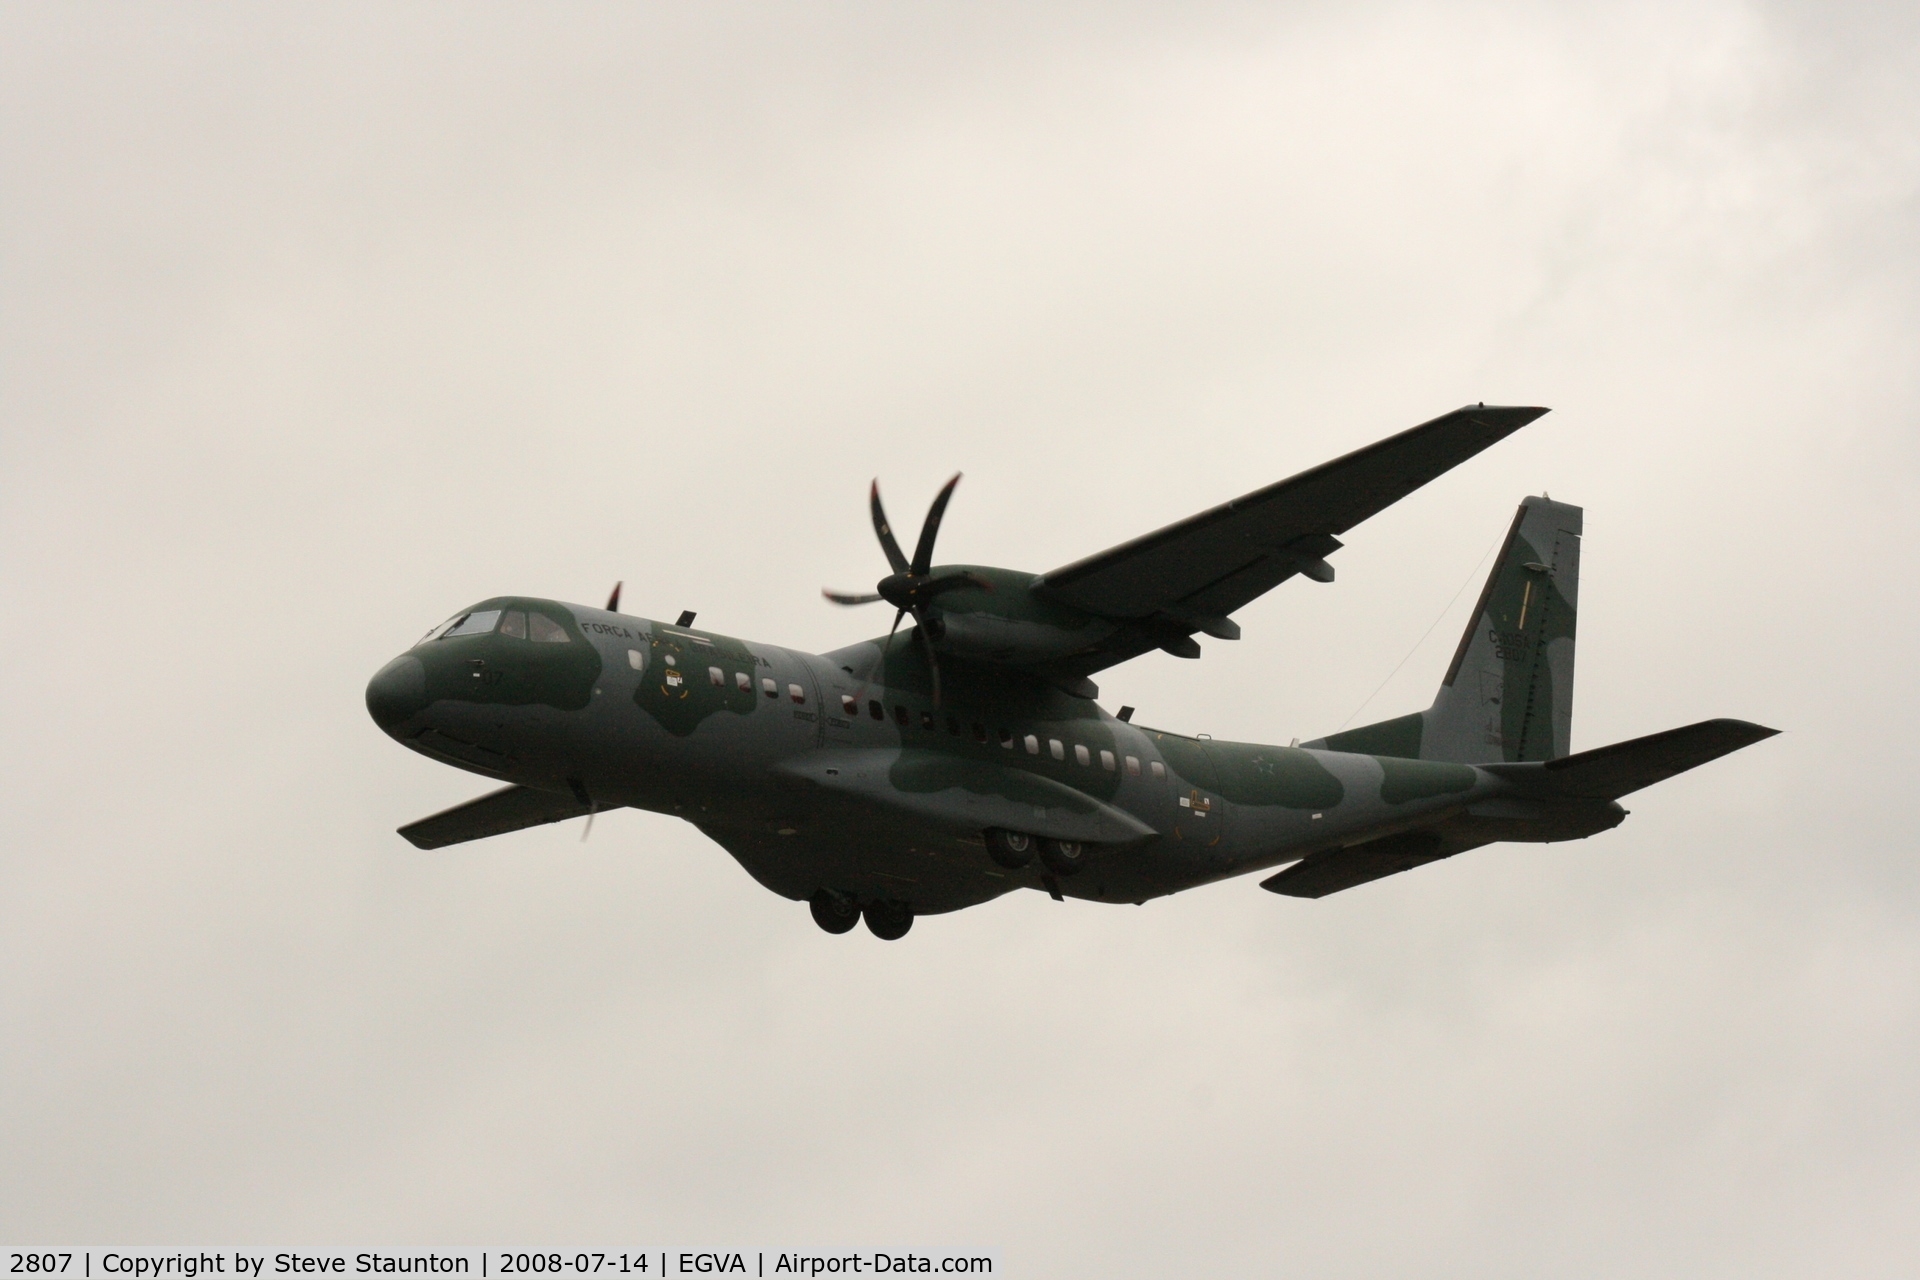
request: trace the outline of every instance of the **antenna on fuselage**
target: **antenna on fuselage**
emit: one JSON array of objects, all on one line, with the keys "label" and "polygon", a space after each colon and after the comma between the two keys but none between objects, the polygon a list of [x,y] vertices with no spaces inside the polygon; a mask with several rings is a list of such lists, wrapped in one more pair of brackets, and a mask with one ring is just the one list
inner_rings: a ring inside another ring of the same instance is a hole
[{"label": "antenna on fuselage", "polygon": [[624,580],[617,581],[609,597],[605,608],[607,612],[617,612]]}]

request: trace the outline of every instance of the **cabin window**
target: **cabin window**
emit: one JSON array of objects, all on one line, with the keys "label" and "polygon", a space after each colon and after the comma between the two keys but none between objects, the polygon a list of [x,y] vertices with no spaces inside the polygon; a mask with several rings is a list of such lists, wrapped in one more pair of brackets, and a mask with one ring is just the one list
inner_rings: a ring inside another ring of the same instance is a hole
[{"label": "cabin window", "polygon": [[855,696],[842,694],[841,699],[843,714],[849,717],[857,717],[859,710],[859,702]]},{"label": "cabin window", "polygon": [[957,717],[950,713],[945,717],[946,728],[950,735],[955,736],[960,736],[962,729]]},{"label": "cabin window", "polygon": [[504,636],[520,639],[527,639],[527,614],[519,609],[506,612],[499,628],[499,633]]},{"label": "cabin window", "polygon": [[806,696],[802,685],[791,682],[788,686],[788,693],[791,700],[794,704],[804,705],[806,701]]},{"label": "cabin window", "polygon": [[488,633],[492,631],[501,615],[501,610],[483,610],[471,612],[459,618],[446,629],[440,639]]},{"label": "cabin window", "polygon": [[637,671],[643,669],[645,662],[644,656],[637,650],[629,649],[627,655],[630,667]]},{"label": "cabin window", "polygon": [[1113,752],[1106,750],[1101,750],[1100,755],[1102,766],[1105,770],[1111,772],[1116,770],[1116,760]]},{"label": "cabin window", "polygon": [[1058,739],[1049,739],[1049,747],[1052,758],[1056,760],[1064,760],[1065,756],[1063,743]]},{"label": "cabin window", "polygon": [[541,613],[531,612],[528,616],[529,637],[533,642],[550,643],[568,643],[569,638],[564,628],[558,623]]},{"label": "cabin window", "polygon": [[724,688],[726,683],[724,671],[718,667],[710,667],[708,670],[710,682],[714,687]]},{"label": "cabin window", "polygon": [[977,743],[985,744],[988,740],[986,729],[984,725],[978,722],[974,722],[971,726],[971,732],[974,739]]},{"label": "cabin window", "polygon": [[1001,727],[997,731],[999,745],[1005,749],[1011,749],[1014,741],[1014,736],[1009,728]]},{"label": "cabin window", "polygon": [[869,700],[869,711],[872,719],[879,721],[884,721],[885,717],[884,709],[882,703],[878,700]]},{"label": "cabin window", "polygon": [[936,724],[934,714],[930,711],[922,711],[920,714],[920,721],[922,729],[930,732],[935,730]]},{"label": "cabin window", "polygon": [[1091,762],[1089,749],[1085,745],[1075,744],[1074,751],[1077,763],[1083,766],[1089,766]]},{"label": "cabin window", "polygon": [[1165,769],[1163,763],[1159,761],[1154,761],[1150,763],[1151,776],[1156,779],[1165,779]]},{"label": "cabin window", "polygon": [[1130,776],[1137,777],[1141,775],[1141,768],[1139,759],[1132,755],[1125,756],[1126,771]]},{"label": "cabin window", "polygon": [[751,677],[745,672],[736,672],[735,677],[735,686],[738,691],[750,694],[752,689]]},{"label": "cabin window", "polygon": [[1028,754],[1036,756],[1039,752],[1039,742],[1035,735],[1029,734],[1024,737],[1024,745]]},{"label": "cabin window", "polygon": [[761,680],[763,693],[769,699],[777,699],[779,695],[777,682],[769,676]]},{"label": "cabin window", "polygon": [[894,708],[894,719],[899,728],[906,729],[910,727],[911,722],[910,713],[904,705],[896,704]]}]

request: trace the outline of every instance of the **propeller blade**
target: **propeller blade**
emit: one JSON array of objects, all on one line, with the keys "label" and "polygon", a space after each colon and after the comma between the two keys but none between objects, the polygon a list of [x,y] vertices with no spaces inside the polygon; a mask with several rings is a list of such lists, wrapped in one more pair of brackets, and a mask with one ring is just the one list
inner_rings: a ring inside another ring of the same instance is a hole
[{"label": "propeller blade", "polygon": [[839,593],[823,588],[823,596],[828,600],[839,605],[848,606],[863,605],[881,601],[883,597],[877,593],[859,594]]},{"label": "propeller blade", "polygon": [[961,473],[957,473],[943,486],[930,508],[922,529],[914,557],[908,570],[916,577],[923,577],[929,572],[935,540],[950,498],[961,477]]},{"label": "propeller blade", "polygon": [[581,843],[586,843],[593,827],[594,818],[597,814],[597,803],[589,809],[581,838]]},{"label": "propeller blade", "polygon": [[907,616],[908,610],[900,608],[889,631],[886,645],[883,649],[883,654],[890,650],[891,642],[901,621]]},{"label": "propeller blade", "polygon": [[908,572],[909,564],[893,534],[884,511],[878,489],[877,478],[870,489],[870,509],[874,528],[892,569],[896,574]]},{"label": "propeller blade", "polygon": [[620,600],[623,580],[616,582],[605,607],[607,612],[617,612]]},{"label": "propeller blade", "polygon": [[914,615],[916,624],[915,633],[918,638],[929,666],[932,691],[932,704],[935,711],[941,708],[941,688],[940,671],[928,625],[928,621],[924,610],[915,610]]}]

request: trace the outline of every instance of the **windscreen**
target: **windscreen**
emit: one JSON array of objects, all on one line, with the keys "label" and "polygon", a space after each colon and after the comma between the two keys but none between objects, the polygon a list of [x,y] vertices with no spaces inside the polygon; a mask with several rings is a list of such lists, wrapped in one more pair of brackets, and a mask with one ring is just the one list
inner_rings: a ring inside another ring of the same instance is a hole
[{"label": "windscreen", "polygon": [[436,627],[423,636],[416,646],[437,640],[458,636],[488,633],[494,629],[501,615],[501,610],[467,611],[457,615]]}]

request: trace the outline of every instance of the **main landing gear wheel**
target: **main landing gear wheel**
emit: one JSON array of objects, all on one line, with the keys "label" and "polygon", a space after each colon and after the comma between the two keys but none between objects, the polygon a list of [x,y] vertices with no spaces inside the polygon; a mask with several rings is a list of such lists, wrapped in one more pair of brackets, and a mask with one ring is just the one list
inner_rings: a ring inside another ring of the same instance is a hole
[{"label": "main landing gear wheel", "polygon": [[1039,842],[1039,856],[1044,866],[1058,876],[1070,876],[1078,873],[1085,865],[1088,846],[1078,841],[1068,841],[1042,838]]},{"label": "main landing gear wheel", "polygon": [[989,856],[996,864],[1011,870],[1021,869],[1030,863],[1035,851],[1036,839],[1028,834],[999,829],[990,829],[984,833]]},{"label": "main landing gear wheel", "polygon": [[814,893],[809,901],[812,917],[821,929],[831,934],[843,934],[851,930],[861,919],[860,907],[852,899],[829,890],[822,889]]},{"label": "main landing gear wheel", "polygon": [[913,920],[911,908],[907,904],[896,902],[873,902],[865,905],[863,910],[867,927],[879,939],[890,941],[904,937],[911,927]]}]

